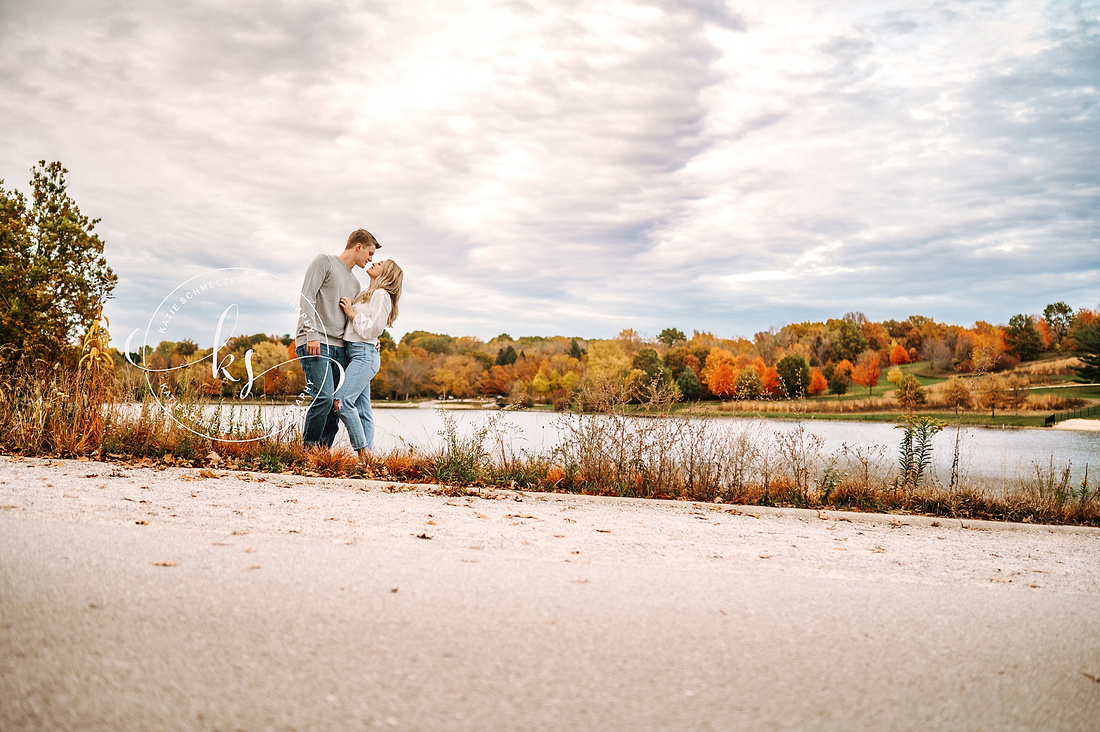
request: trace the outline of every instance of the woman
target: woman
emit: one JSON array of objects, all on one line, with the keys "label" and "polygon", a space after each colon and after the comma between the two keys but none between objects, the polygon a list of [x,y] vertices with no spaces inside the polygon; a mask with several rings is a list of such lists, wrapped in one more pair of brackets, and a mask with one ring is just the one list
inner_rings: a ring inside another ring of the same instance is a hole
[{"label": "woman", "polygon": [[334,396],[334,405],[348,432],[352,447],[358,453],[361,464],[366,464],[374,441],[374,423],[370,399],[370,382],[379,370],[378,338],[385,328],[392,325],[398,314],[398,301],[402,292],[403,272],[392,259],[373,264],[366,270],[370,279],[369,286],[352,301],[342,297],[339,302],[348,320],[343,336],[348,360],[343,383]]}]

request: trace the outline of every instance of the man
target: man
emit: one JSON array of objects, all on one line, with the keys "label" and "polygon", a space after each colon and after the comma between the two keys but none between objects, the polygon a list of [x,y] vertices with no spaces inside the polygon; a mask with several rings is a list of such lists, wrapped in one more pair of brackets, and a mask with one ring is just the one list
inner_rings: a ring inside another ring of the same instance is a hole
[{"label": "man", "polygon": [[332,446],[339,426],[338,413],[333,410],[333,394],[347,361],[343,340],[346,318],[340,306],[341,297],[352,299],[360,292],[360,284],[353,271],[354,267],[363,267],[372,260],[374,253],[380,246],[374,236],[364,229],[358,229],[349,236],[345,250],[340,255],[319,255],[310,264],[305,275],[300,298],[300,314],[296,330],[295,351],[306,377],[308,391],[313,398],[306,415],[302,436],[306,446]]}]

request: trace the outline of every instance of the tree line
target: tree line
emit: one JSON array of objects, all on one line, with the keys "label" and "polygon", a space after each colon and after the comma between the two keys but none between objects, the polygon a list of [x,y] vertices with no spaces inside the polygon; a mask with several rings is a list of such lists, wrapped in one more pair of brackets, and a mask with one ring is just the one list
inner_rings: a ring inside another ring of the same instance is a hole
[{"label": "tree line", "polygon": [[[915,379],[896,368],[912,362],[928,362],[929,374],[942,375],[1000,372],[1048,353],[1082,354],[1081,380],[1097,380],[1095,354],[1100,351],[1100,312],[1055,302],[1040,315],[1015,315],[1005,327],[981,321],[970,327],[947,324],[922,316],[876,322],[857,312],[826,321],[790,324],[745,338],[720,338],[709,332],[694,331],[690,338],[677,328],[667,328],[654,338],[646,338],[630,328],[609,339],[527,336],[514,338],[505,332],[490,340],[420,331],[409,332],[397,342],[385,333],[381,341],[381,368],[371,387],[375,399],[487,398],[525,405],[548,404],[563,409],[584,384],[615,382],[640,399],[656,384],[673,388],[686,400],[785,399],[844,394],[859,388],[873,389],[886,371],[903,400],[920,397]],[[182,380],[201,387],[206,394],[231,396],[245,379],[245,362],[250,359],[255,374],[261,374],[253,393],[290,397],[303,391],[304,381],[290,336],[255,335],[234,338],[219,353],[219,361],[234,356],[228,370],[239,382],[216,377],[210,365],[210,349],[200,349],[193,341],[165,342],[130,356],[150,368],[162,369],[200,362],[175,374],[174,384]]]}]

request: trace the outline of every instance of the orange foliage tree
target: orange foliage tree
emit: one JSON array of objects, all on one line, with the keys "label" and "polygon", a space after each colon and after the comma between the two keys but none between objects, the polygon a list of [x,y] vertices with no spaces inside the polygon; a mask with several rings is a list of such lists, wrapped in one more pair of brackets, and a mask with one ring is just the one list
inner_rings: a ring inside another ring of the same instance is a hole
[{"label": "orange foliage tree", "polygon": [[767,367],[764,372],[762,379],[765,393],[774,397],[780,397],[785,395],[780,375],[775,367]]},{"label": "orange foliage tree", "polygon": [[810,383],[807,389],[808,394],[812,396],[816,396],[824,392],[827,387],[827,381],[820,369],[814,368],[811,373],[811,378]]},{"label": "orange foliage tree", "polygon": [[728,371],[733,373],[733,377],[730,381],[731,386],[736,377],[735,356],[731,351],[715,346],[708,355],[704,366],[699,374],[700,379],[713,394],[721,396],[714,383],[720,367],[725,365]]},{"label": "orange foliage tree", "polygon": [[733,397],[736,393],[736,384],[737,374],[729,364],[724,362],[717,365],[717,367],[711,371],[708,381],[708,387],[714,395],[721,397]]},{"label": "orange foliage tree", "polygon": [[873,387],[877,385],[881,374],[881,367],[878,354],[874,351],[869,349],[862,353],[852,371],[852,381],[857,384],[867,386],[869,390],[869,394],[873,393]]},{"label": "orange foliage tree", "polygon": [[910,358],[907,350],[899,343],[895,342],[890,352],[889,359],[891,365],[899,366],[910,363]]}]

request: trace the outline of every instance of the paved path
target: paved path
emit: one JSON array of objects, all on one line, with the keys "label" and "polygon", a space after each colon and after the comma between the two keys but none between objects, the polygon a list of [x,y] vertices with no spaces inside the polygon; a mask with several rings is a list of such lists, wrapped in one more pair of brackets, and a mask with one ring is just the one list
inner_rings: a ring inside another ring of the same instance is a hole
[{"label": "paved path", "polygon": [[95,463],[0,459],[0,729],[792,729],[1003,729],[1100,730],[1100,532],[995,531],[809,518],[736,515],[725,506],[509,493],[465,499],[353,481],[228,475],[205,479],[197,470],[156,470]]}]

